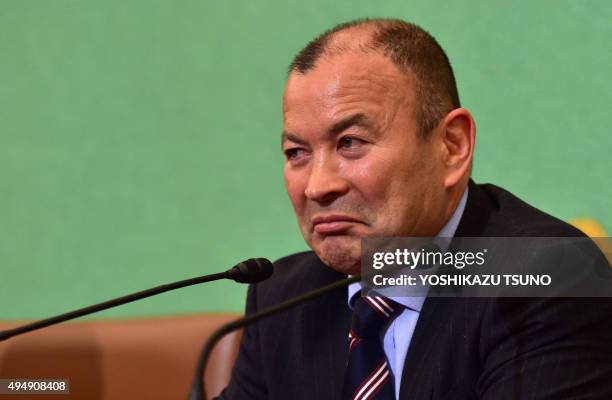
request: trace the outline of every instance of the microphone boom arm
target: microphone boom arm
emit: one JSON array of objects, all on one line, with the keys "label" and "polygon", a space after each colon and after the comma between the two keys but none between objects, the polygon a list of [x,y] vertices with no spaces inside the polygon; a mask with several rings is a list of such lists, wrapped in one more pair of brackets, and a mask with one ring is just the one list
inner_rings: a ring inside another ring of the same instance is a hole
[{"label": "microphone boom arm", "polygon": [[183,280],[172,283],[162,285],[89,306],[52,317],[37,321],[11,329],[0,332],[0,342],[15,336],[94,313],[165,292],[177,289],[202,283],[224,279],[230,279],[240,283],[254,283],[268,278],[273,273],[273,267],[271,262],[264,258],[247,259],[226,271]]},{"label": "microphone boom arm", "polygon": [[216,280],[227,278],[228,272],[223,272],[187,279],[168,284],[162,285],[96,304],[52,317],[41,320],[12,329],[0,332],[0,342],[8,339],[14,336],[56,324],[94,313],[148,297],[176,289]]}]

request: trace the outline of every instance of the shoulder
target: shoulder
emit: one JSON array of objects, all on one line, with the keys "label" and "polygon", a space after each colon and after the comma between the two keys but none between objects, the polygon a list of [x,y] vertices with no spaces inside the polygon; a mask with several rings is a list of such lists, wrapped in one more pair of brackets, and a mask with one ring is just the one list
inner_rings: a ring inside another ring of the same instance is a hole
[{"label": "shoulder", "polygon": [[504,189],[493,184],[476,184],[471,180],[468,192],[468,200],[462,221],[470,228],[476,228],[468,225],[479,225],[479,234],[473,236],[527,236],[540,237],[544,236],[555,237],[581,237],[585,236],[581,231],[567,223],[536,208]]}]

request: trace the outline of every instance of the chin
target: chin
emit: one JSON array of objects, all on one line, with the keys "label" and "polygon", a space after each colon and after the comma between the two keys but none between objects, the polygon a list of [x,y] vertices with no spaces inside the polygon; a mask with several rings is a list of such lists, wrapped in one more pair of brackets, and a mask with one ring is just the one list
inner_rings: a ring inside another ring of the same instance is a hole
[{"label": "chin", "polygon": [[312,246],[314,251],[321,260],[325,264],[338,272],[349,275],[354,275],[360,273],[361,267],[361,250],[360,239],[349,239],[337,237],[326,237],[323,241]]}]

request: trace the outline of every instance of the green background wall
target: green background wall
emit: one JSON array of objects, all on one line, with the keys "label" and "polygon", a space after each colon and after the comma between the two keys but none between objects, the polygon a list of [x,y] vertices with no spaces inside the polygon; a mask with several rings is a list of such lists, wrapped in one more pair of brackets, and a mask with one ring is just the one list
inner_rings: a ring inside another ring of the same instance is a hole
[{"label": "green background wall", "polygon": [[[475,179],[499,183],[543,210],[565,219],[587,215],[598,219],[608,230],[612,228],[610,134],[612,50],[612,1],[385,1],[293,1],[289,2],[219,1],[153,1],[1,0],[0,15],[0,318],[31,318],[49,315],[166,282],[212,272],[254,255],[274,259],[305,248],[284,191],[279,137],[281,126],[280,100],[286,68],[291,58],[311,37],[339,22],[363,16],[395,16],[415,22],[432,32],[446,49],[454,65],[463,103],[474,113],[478,126]],[[228,282],[182,290],[106,312],[101,316],[139,316],[243,309],[245,288]]]}]

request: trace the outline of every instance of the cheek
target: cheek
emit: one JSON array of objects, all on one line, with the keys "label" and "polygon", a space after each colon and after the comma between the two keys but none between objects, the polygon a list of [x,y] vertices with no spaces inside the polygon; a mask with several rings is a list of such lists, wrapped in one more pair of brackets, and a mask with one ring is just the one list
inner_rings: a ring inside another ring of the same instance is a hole
[{"label": "cheek", "polygon": [[305,181],[302,176],[299,172],[293,171],[286,167],[284,173],[284,177],[286,190],[292,204],[296,212],[297,212],[301,209],[305,199],[304,190],[305,192]]},{"label": "cheek", "polygon": [[369,157],[354,162],[350,162],[343,166],[344,174],[347,179],[369,205],[374,205],[369,202],[384,201],[392,189],[395,172],[392,161],[380,154],[370,154]]},{"label": "cheek", "polygon": [[354,188],[359,194],[361,207],[367,214],[368,219],[376,228],[391,232],[399,231],[398,226],[405,224],[406,215],[414,212],[415,203],[419,203],[422,187],[418,180],[420,173],[415,159],[415,155],[405,150],[401,151],[386,148],[371,154],[366,158],[360,160],[346,169],[347,176]]}]

